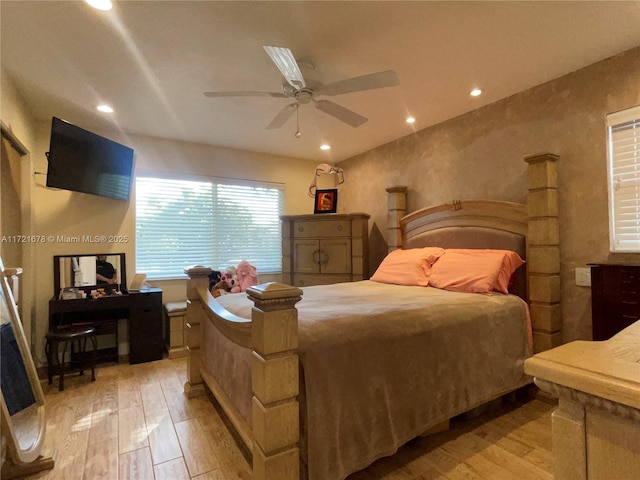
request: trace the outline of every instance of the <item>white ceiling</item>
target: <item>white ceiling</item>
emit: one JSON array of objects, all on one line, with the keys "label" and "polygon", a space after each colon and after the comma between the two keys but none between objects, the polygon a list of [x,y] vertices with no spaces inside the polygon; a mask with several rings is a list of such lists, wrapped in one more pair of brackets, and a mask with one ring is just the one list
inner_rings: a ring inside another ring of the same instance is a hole
[{"label": "white ceiling", "polygon": [[[331,162],[338,161],[477,108],[640,45],[640,2],[565,2],[399,2],[312,2],[116,1],[112,12],[99,12],[80,1],[0,1],[1,65],[14,79],[35,118],[49,120],[54,115],[87,129],[116,129],[128,132]],[[291,99],[264,97],[238,98],[205,98],[203,91],[222,90],[279,91],[284,79],[264,51],[262,45],[288,46],[299,61],[313,62],[315,69],[301,68],[306,80],[327,83],[388,69],[396,70],[401,84],[396,87],[336,96],[330,99],[369,118],[368,122],[355,129],[314,108],[311,104],[300,108],[300,139],[295,138],[295,115],[279,131],[264,128]],[[114,106],[115,114],[99,114],[94,107],[103,101]],[[476,85],[486,92],[479,98],[471,98],[468,93]],[[414,127],[403,122],[408,113],[418,118]],[[325,141],[333,146],[329,152],[321,152],[318,147]]]}]

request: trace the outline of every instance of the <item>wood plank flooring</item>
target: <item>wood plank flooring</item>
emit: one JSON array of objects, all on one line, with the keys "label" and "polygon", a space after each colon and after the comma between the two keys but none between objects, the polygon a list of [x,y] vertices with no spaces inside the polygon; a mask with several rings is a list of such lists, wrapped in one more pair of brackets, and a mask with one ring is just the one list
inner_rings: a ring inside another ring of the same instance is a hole
[{"label": "wood plank flooring", "polygon": [[[186,479],[209,480],[247,480],[251,478],[250,467],[217,411],[206,396],[188,400],[182,392],[186,376],[186,360],[182,358],[135,365],[120,364],[96,368],[96,382],[90,383],[88,374],[65,377],[65,391],[58,392],[56,383],[44,386],[48,411],[47,435],[43,454],[55,458],[55,469],[25,477],[30,480],[95,480],[173,480]],[[351,476],[346,480],[546,480],[551,480],[551,413],[555,406],[536,400],[525,402],[498,402],[475,418],[455,419],[449,431],[411,441],[391,457],[380,459],[368,468]]]}]

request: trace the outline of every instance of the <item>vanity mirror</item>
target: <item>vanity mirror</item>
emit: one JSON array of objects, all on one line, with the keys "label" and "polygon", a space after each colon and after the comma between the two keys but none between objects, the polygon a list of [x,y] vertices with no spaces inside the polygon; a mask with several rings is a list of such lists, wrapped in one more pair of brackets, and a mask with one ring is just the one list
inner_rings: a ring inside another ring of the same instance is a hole
[{"label": "vanity mirror", "polygon": [[84,290],[88,294],[90,290],[97,288],[104,288],[109,291],[126,289],[126,269],[124,253],[109,254],[92,254],[76,255],[54,256],[54,296],[59,296],[61,289],[75,288]]},{"label": "vanity mirror", "polygon": [[38,378],[35,366],[27,345],[15,302],[6,277],[3,264],[0,257],[0,348],[2,352],[0,359],[0,402],[2,434],[2,465],[1,478],[8,479],[51,468],[54,464],[52,458],[45,458],[40,455],[44,441],[46,422],[44,395]]}]

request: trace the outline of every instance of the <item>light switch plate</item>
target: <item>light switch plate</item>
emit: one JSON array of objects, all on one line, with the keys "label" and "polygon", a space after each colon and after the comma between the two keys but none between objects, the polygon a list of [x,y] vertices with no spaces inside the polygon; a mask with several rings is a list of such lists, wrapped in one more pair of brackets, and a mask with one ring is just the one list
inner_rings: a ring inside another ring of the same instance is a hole
[{"label": "light switch plate", "polygon": [[575,268],[575,281],[577,286],[591,286],[591,269],[587,267],[588,268]]}]

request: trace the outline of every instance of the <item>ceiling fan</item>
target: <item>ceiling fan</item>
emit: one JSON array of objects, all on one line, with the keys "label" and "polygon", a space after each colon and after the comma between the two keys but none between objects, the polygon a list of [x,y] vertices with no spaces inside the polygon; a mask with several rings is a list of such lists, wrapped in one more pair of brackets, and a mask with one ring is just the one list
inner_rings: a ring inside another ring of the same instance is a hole
[{"label": "ceiling fan", "polygon": [[[312,103],[320,110],[355,128],[365,123],[368,119],[363,116],[329,100],[317,99],[318,96],[332,96],[361,91],[395,86],[400,83],[395,72],[391,70],[355,77],[312,88],[308,86],[303,77],[298,64],[290,50],[284,47],[264,46],[265,51],[278,68],[286,81],[283,85],[281,92],[239,91],[203,92],[206,97],[230,97],[269,96],[279,98],[292,98],[296,101],[286,105],[265,128],[270,129],[276,129],[282,127],[286,122],[301,105]],[[297,128],[296,137],[302,136]]]}]

